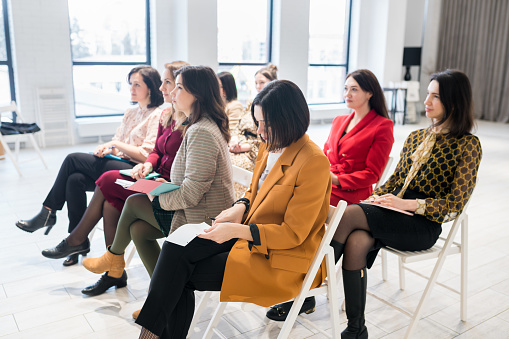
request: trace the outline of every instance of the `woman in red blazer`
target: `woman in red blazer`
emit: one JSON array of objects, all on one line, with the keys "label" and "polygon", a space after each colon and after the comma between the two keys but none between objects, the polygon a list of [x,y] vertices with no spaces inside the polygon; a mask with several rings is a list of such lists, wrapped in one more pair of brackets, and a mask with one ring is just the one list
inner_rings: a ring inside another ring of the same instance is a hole
[{"label": "woman in red blazer", "polygon": [[393,132],[393,123],[388,117],[384,94],[374,74],[370,70],[363,69],[348,73],[345,84],[344,96],[347,107],[354,110],[350,115],[339,116],[334,119],[329,137],[324,146],[324,151],[332,165],[330,169],[333,186],[331,197],[331,205],[336,206],[339,200],[345,200],[349,204],[356,203],[367,198],[373,190],[373,186],[380,178],[388,159],[394,141]]},{"label": "woman in red blazer", "polygon": [[[339,116],[334,119],[328,139],[324,146],[324,152],[330,161],[330,173],[332,181],[332,188],[330,204],[336,206],[340,200],[344,200],[349,204],[356,203],[369,197],[373,190],[373,185],[379,180],[387,161],[394,142],[393,131],[393,122],[389,119],[384,94],[375,75],[367,69],[361,69],[348,74],[345,81],[344,96],[347,107],[354,110],[351,114]],[[274,305],[266,314],[268,318],[277,321],[284,321],[291,307],[292,302]],[[314,311],[315,303],[315,297],[307,297],[299,313],[310,313]]]}]

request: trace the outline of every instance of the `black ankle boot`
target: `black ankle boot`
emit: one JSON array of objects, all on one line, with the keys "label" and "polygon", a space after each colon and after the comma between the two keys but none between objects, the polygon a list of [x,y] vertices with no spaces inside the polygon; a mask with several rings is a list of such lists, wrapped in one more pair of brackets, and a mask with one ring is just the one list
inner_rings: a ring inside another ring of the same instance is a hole
[{"label": "black ankle boot", "polygon": [[86,295],[92,296],[96,296],[104,293],[108,289],[113,286],[120,288],[127,286],[127,275],[125,270],[120,278],[115,278],[108,276],[108,272],[102,275],[100,279],[94,284],[85,288],[81,292]]},{"label": "black ankle boot", "polygon": [[81,244],[76,246],[72,246],[68,245],[66,239],[62,240],[55,248],[47,249],[42,251],[42,255],[48,258],[55,259],[65,258],[65,257],[76,254],[77,255],[81,254],[84,255],[90,252],[90,243],[88,238]]},{"label": "black ankle boot", "polygon": [[[285,321],[290,310],[293,304],[293,300],[289,302],[283,303],[272,306],[266,314],[266,317],[272,320],[277,321]],[[299,310],[299,314],[304,313],[309,314],[315,312],[315,303],[316,305],[315,297],[306,297],[300,311]]]},{"label": "black ankle boot", "polygon": [[341,257],[343,253],[345,245],[333,239],[332,238],[330,245],[332,248],[333,246],[335,261],[335,263],[337,263]]},{"label": "black ankle boot", "polygon": [[20,220],[16,222],[16,226],[22,230],[31,233],[41,228],[46,227],[47,228],[44,234],[46,235],[50,232],[52,228],[56,223],[56,211],[52,210],[52,212],[44,207],[42,207],[41,211],[35,216],[29,220]]},{"label": "black ankle boot", "polygon": [[366,298],[367,280],[366,267],[360,270],[350,271],[342,269],[345,300],[346,313],[348,320],[348,326],[341,334],[342,339],[368,339],[368,332],[365,323],[365,315],[364,317]]}]

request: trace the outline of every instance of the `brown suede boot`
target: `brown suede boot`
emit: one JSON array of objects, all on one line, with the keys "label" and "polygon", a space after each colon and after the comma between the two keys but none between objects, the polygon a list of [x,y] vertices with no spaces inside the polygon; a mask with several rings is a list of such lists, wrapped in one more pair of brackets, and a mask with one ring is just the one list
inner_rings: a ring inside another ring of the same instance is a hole
[{"label": "brown suede boot", "polygon": [[125,267],[124,254],[117,255],[112,253],[109,246],[105,254],[98,258],[89,258],[83,259],[82,263],[85,268],[90,271],[94,273],[100,274],[109,271],[108,276],[115,278],[120,278],[122,275]]}]

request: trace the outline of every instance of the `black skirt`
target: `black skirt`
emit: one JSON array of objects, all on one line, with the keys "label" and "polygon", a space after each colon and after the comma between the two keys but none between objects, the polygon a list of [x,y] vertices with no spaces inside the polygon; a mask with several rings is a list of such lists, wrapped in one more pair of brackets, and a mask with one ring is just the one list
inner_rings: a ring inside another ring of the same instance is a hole
[{"label": "black skirt", "polygon": [[[367,260],[367,268],[371,267],[380,248],[387,246],[404,251],[417,251],[431,248],[437,241],[442,230],[440,223],[432,221],[421,215],[415,214],[412,216],[371,205],[358,204],[363,210],[365,214],[371,231],[371,235],[375,238],[375,245],[373,250],[368,253]],[[421,199],[428,198],[423,194],[415,191],[407,190],[402,198],[407,199]],[[395,195],[400,191],[399,187],[394,192]]]}]

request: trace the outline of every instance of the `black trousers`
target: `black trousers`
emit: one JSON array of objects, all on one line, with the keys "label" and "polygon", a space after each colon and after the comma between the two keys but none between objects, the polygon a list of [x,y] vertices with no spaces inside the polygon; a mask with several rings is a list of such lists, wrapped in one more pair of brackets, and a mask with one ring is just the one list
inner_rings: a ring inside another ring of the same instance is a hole
[{"label": "black trousers", "polygon": [[149,294],[139,315],[136,322],[158,336],[163,339],[174,338],[186,338],[194,313],[195,299],[194,290],[209,291],[220,291],[227,259],[229,252],[235,243],[237,238],[221,244],[197,237],[185,247],[166,242],[164,244],[151,279]]},{"label": "black trousers", "polygon": [[69,224],[68,228],[69,234],[77,226],[83,215],[87,207],[86,191],[95,191],[95,181],[105,172],[111,170],[129,169],[133,167],[133,163],[128,163],[121,161],[112,159],[95,157],[94,155],[86,153],[72,153],[67,156],[62,164],[52,188],[44,201],[43,205],[53,210],[61,210],[67,201]]}]

